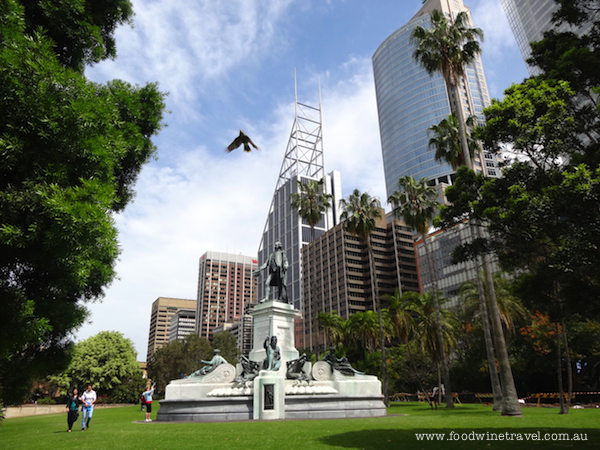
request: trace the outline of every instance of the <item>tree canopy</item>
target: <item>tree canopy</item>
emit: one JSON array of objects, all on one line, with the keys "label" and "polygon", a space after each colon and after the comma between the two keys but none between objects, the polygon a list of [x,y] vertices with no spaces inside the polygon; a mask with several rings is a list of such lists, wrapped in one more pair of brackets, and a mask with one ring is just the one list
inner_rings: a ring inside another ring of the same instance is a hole
[{"label": "tree canopy", "polygon": [[57,1],[19,0],[25,11],[25,32],[30,35],[40,30],[52,40],[53,51],[57,54],[61,64],[72,69],[82,70],[85,65],[95,63],[108,58],[116,58],[116,45],[113,34],[118,25],[130,22],[133,16],[133,9],[130,0],[61,0]]},{"label": "tree canopy", "polygon": [[157,392],[163,393],[166,387],[171,380],[178,379],[188,375],[203,366],[201,360],[210,360],[213,355],[213,349],[208,341],[193,333],[188,335],[182,340],[177,340],[164,345],[155,352],[147,363],[147,367],[148,377],[156,383]]},{"label": "tree canopy", "polygon": [[223,331],[214,335],[212,345],[213,349],[219,349],[223,358],[229,363],[235,366],[239,361],[240,352],[237,343],[237,339],[231,332],[227,331]]},{"label": "tree canopy", "polygon": [[141,378],[142,372],[136,358],[137,354],[131,341],[123,336],[120,332],[108,331],[103,331],[75,345],[72,359],[68,368],[64,372],[60,385],[67,392],[75,387],[84,388],[88,383],[92,383],[94,389],[100,393],[109,393],[127,382]]},{"label": "tree canopy", "polygon": [[[71,331],[82,324],[88,312],[83,303],[103,297],[104,288],[115,278],[114,265],[119,252],[113,213],[122,211],[134,196],[134,185],[141,168],[157,151],[150,138],[162,128],[165,94],[153,83],[139,87],[117,79],[103,85],[88,81],[79,70],[73,70],[70,66],[90,63],[114,54],[112,31],[126,17],[128,1],[84,1],[45,2],[6,0],[0,7],[0,196],[0,403],[19,403],[29,390],[29,380],[64,368],[68,362]],[[72,9],[90,11],[87,19],[60,12]],[[72,42],[51,39],[60,29]],[[76,42],[85,30],[92,35],[88,43]],[[94,22],[102,31],[94,31]],[[76,21],[79,28],[71,30]],[[104,26],[101,21],[114,24]]]}]

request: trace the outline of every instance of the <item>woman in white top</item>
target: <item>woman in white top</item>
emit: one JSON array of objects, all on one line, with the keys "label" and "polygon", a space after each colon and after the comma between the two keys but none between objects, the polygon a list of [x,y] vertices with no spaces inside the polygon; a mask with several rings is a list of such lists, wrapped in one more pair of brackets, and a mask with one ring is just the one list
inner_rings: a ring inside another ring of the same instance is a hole
[{"label": "woman in white top", "polygon": [[87,390],[81,395],[80,399],[83,404],[82,407],[82,423],[81,427],[82,431],[89,428],[90,421],[92,417],[93,413],[94,404],[97,398],[96,393],[92,388],[92,384],[88,383]]}]

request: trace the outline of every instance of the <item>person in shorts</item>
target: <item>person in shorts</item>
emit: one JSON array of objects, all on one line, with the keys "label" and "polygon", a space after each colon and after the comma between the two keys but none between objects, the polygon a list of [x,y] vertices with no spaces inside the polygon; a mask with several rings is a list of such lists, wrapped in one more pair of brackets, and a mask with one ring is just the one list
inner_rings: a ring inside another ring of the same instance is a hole
[{"label": "person in shorts", "polygon": [[150,417],[151,416],[152,408],[152,396],[154,391],[154,387],[155,385],[153,383],[152,387],[150,387],[145,391],[142,393],[142,397],[143,397],[146,410],[145,419],[146,422],[150,422],[152,421]]}]

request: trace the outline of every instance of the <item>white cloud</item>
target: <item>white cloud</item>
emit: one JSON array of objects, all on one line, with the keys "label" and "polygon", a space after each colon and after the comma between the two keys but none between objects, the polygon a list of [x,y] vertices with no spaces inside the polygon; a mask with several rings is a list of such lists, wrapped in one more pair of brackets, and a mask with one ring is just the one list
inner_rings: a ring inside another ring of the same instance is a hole
[{"label": "white cloud", "polygon": [[498,0],[479,0],[471,10],[474,24],[483,30],[484,34],[484,41],[482,45],[485,54],[491,57],[497,58],[503,54],[507,49],[519,51],[514,37],[503,8]]},{"label": "white cloud", "polygon": [[[251,256],[256,254],[293,121],[294,108],[293,101],[281,102],[273,113],[271,123],[258,122],[247,119],[244,129],[261,148],[260,152],[244,153],[240,150],[227,154],[211,154],[202,144],[194,148],[181,149],[170,165],[151,164],[144,169],[136,186],[137,194],[135,201],[117,218],[122,254],[117,266],[119,278],[109,289],[103,302],[91,305],[93,324],[83,328],[77,336],[81,339],[107,329],[117,329],[134,341],[140,360],[145,358],[151,302],[160,296],[196,299],[198,259],[206,250],[241,253]],[[355,187],[385,201],[385,193],[375,98],[370,59],[351,59],[334,76],[330,73],[323,76],[324,151],[327,170],[340,170],[345,196]],[[311,83],[318,94],[315,75]],[[167,147],[160,150],[167,153],[172,150]],[[231,130],[232,138],[239,130]]]},{"label": "white cloud", "polygon": [[482,45],[482,60],[491,97],[502,98],[504,90],[512,83],[519,83],[528,76],[525,64],[522,58],[506,16],[500,2],[496,0],[477,0],[470,4],[474,24],[484,31],[484,41]]},{"label": "white cloud", "polygon": [[211,83],[211,90],[222,78],[225,82],[232,71],[258,64],[260,58],[284,42],[275,32],[277,24],[282,21],[293,0],[274,0],[267,2],[256,0],[229,0],[225,2],[217,2],[209,0],[162,0],[152,1],[134,0],[134,28],[125,26],[117,29],[115,35],[118,45],[118,60],[104,62],[88,70],[87,74],[90,78],[100,81],[116,78],[122,78],[134,83],[143,84],[151,80],[158,80],[163,90],[170,92],[170,104],[189,122],[199,119],[197,96]]},{"label": "white cloud", "polygon": [[323,91],[323,117],[325,159],[328,170],[336,169],[341,172],[344,196],[348,195],[355,188],[368,192],[385,203],[386,197],[376,101],[371,62],[370,58],[352,58],[342,66],[342,71],[335,80],[331,75],[324,78]]}]

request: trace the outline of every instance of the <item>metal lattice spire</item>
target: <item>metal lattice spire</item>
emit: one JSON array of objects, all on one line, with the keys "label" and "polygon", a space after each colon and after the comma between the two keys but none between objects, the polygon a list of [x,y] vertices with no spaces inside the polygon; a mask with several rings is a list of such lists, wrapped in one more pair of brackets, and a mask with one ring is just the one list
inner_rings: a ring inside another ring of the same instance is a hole
[{"label": "metal lattice spire", "polygon": [[295,117],[275,190],[280,188],[285,182],[296,176],[305,175],[312,178],[321,179],[325,176],[322,137],[321,89],[319,81],[319,104],[317,108],[298,102],[296,79],[295,80]]}]

